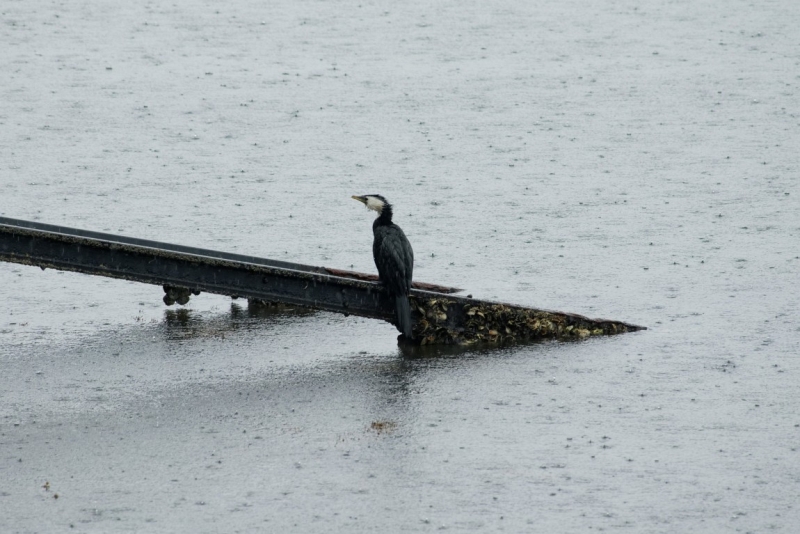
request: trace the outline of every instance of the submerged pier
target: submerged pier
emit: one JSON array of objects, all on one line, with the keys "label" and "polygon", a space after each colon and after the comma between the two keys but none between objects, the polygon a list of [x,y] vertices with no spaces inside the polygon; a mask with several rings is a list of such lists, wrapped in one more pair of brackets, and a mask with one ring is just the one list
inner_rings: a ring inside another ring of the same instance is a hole
[{"label": "submerged pier", "polygon": [[[166,304],[189,302],[190,295],[205,292],[275,303],[291,304],[316,309],[383,320],[394,324],[394,304],[373,275],[286,262],[40,223],[0,217],[0,261],[115,278],[164,286]],[[617,321],[593,319],[578,315],[456,296],[457,288],[414,282],[410,297],[414,325],[412,342],[423,344],[469,344],[479,342],[501,343],[549,338],[575,339],[643,330],[644,327]]]}]

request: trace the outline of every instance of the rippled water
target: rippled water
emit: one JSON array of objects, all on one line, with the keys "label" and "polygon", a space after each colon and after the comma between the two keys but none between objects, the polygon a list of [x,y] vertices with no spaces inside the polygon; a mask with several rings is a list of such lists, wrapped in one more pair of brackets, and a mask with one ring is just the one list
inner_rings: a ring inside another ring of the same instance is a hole
[{"label": "rippled water", "polygon": [[648,325],[646,332],[576,343],[547,343],[509,348],[403,354],[389,324],[324,313],[266,313],[220,297],[200,294],[184,309],[164,308],[159,287],[0,263],[0,440],[0,524],[8,532],[225,531],[581,531],[793,531],[799,521],[798,275],[800,260],[798,65],[796,38],[800,12],[794,3],[584,2],[361,2],[190,2],[109,5],[90,1],[76,6],[10,2],[2,7],[0,39],[0,215],[318,265],[372,272],[370,216],[350,195],[380,192],[395,204],[395,216],[415,247],[417,279],[463,287],[476,296]]}]

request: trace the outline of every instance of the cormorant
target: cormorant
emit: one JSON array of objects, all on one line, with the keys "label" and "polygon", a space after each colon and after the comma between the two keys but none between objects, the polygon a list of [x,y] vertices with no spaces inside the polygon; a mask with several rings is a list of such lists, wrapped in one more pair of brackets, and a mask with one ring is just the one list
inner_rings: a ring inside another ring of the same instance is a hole
[{"label": "cormorant", "polygon": [[407,337],[411,339],[412,331],[411,313],[408,296],[412,281],[413,261],[413,249],[401,228],[392,222],[392,206],[382,195],[365,195],[363,196],[352,196],[352,198],[361,202],[369,209],[376,211],[379,215],[373,223],[374,240],[373,245],[373,254],[380,280],[387,290],[390,296],[394,296],[397,325],[398,330]]}]

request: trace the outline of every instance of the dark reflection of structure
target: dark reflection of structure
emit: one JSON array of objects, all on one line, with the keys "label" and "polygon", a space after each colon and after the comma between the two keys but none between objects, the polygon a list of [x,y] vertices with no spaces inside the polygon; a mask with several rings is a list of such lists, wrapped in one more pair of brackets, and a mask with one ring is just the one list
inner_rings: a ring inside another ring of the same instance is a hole
[{"label": "dark reflection of structure", "polygon": [[234,332],[243,329],[247,330],[269,328],[284,321],[290,317],[302,317],[315,315],[315,311],[311,309],[279,303],[272,303],[254,300],[248,300],[245,308],[238,302],[231,302],[230,313],[209,317],[185,308],[165,310],[164,315],[167,339],[182,339],[206,337],[224,337],[226,333]]},{"label": "dark reflection of structure", "polygon": [[469,366],[471,360],[491,358],[506,358],[510,352],[549,342],[545,341],[530,342],[504,346],[490,345],[457,346],[449,345],[428,345],[422,346],[404,342],[402,336],[398,336],[398,358],[371,363],[373,392],[369,400],[370,411],[373,415],[375,424],[372,428],[378,433],[386,432],[386,428],[400,428],[402,421],[411,421],[417,418],[420,400],[436,375]]},{"label": "dark reflection of structure", "polygon": [[360,379],[372,385],[365,389],[372,392],[367,401],[373,419],[370,424],[370,429],[378,433],[391,432],[418,418],[419,403],[420,395],[424,396],[432,376],[448,369],[462,367],[468,360],[497,351],[462,346],[442,345],[419,346],[402,341],[402,336],[398,336],[398,357],[393,359],[365,362],[361,369],[368,374]]},{"label": "dark reflection of structure", "polygon": [[[342,439],[361,439],[364,435],[380,439],[394,436],[403,438],[436,420],[435,402],[442,402],[440,387],[454,385],[446,378],[452,373],[459,373],[475,364],[477,359],[505,358],[514,349],[480,346],[463,347],[448,345],[419,346],[398,341],[398,346],[387,351],[346,353],[336,350],[339,339],[332,339],[330,348],[324,339],[314,339],[313,333],[306,338],[298,330],[317,331],[320,319],[315,311],[291,306],[249,302],[242,299],[230,303],[230,309],[224,313],[201,313],[186,309],[166,310],[163,330],[167,339],[178,344],[183,340],[220,340],[223,347],[234,346],[224,338],[234,340],[237,332],[250,331],[268,347],[265,353],[275,349],[275,338],[289,326],[294,326],[292,335],[282,339],[281,345],[301,342],[319,357],[303,359],[295,366],[289,357],[276,358],[275,369],[258,368],[252,382],[231,378],[231,389],[257,387],[258,395],[267,395],[275,399],[275,406],[259,419],[263,427],[281,430],[292,418],[299,418],[300,424],[321,424],[325,418],[341,411],[349,417],[357,418],[355,437],[349,434]],[[413,476],[414,466],[401,460],[405,449],[401,446],[394,452],[402,457],[392,464],[406,477]],[[361,338],[349,346],[369,348],[371,339],[359,330]],[[469,391],[470,386],[464,385],[464,391]],[[409,461],[416,457],[409,454]],[[342,332],[351,336],[353,332]]]},{"label": "dark reflection of structure", "polygon": [[404,425],[418,418],[418,408],[416,397],[420,392],[420,373],[424,373],[425,364],[405,358],[395,358],[390,360],[365,362],[360,379],[361,383],[352,388],[350,394],[360,390],[366,393],[362,400],[369,416],[365,423],[365,430],[381,434],[401,430]]},{"label": "dark reflection of structure", "polygon": [[190,310],[183,308],[171,309],[165,310],[165,322],[168,327],[179,328],[184,328],[188,327],[192,319]]},{"label": "dark reflection of structure", "polygon": [[476,347],[472,346],[446,345],[417,345],[402,341],[401,336],[398,336],[398,345],[403,358],[410,359],[450,358],[468,354],[474,354],[476,351]]}]

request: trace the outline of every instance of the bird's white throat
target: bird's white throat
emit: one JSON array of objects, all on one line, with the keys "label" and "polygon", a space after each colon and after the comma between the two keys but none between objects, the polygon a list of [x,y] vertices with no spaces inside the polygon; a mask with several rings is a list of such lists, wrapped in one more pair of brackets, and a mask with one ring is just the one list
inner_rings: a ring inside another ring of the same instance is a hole
[{"label": "bird's white throat", "polygon": [[385,205],[383,201],[378,198],[371,196],[366,196],[366,207],[379,213],[381,213]]}]

